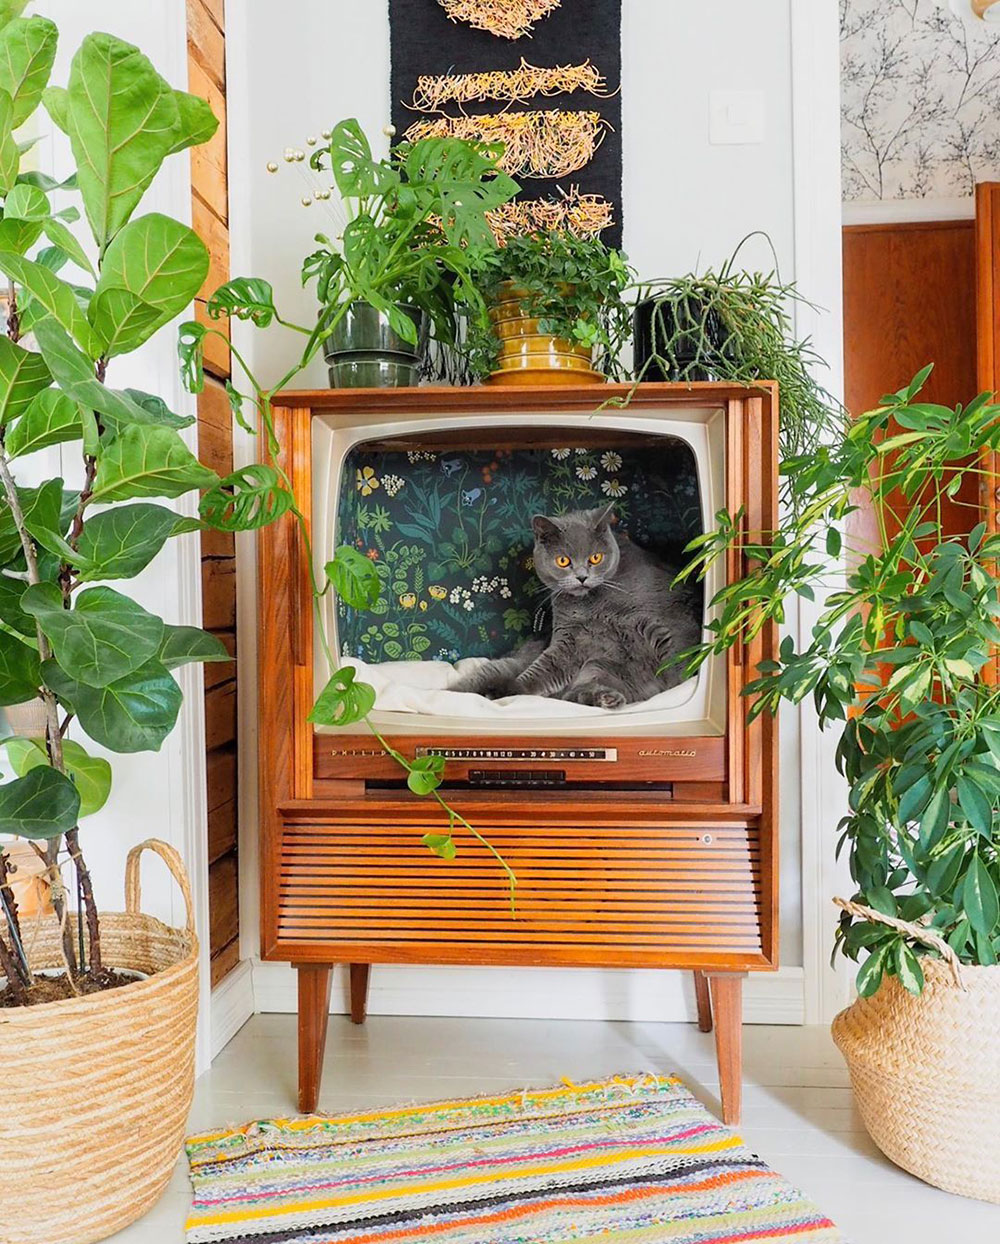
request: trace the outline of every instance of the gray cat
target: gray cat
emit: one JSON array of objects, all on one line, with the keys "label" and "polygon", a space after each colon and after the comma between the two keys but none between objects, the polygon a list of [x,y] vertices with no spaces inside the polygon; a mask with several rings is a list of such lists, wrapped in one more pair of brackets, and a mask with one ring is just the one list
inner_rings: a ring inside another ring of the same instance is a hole
[{"label": "gray cat", "polygon": [[493,698],[519,694],[544,696],[610,709],[644,701],[684,681],[682,665],[664,665],[672,658],[698,642],[701,632],[699,589],[689,585],[672,586],[674,573],[653,555],[625,539],[619,540],[610,527],[614,505],[598,510],[573,512],[559,517],[534,516],[532,523],[535,536],[534,563],[537,575],[550,592],[552,604],[552,635],[548,643],[538,638],[527,642],[510,656],[496,660],[461,678],[450,690],[478,693]]}]

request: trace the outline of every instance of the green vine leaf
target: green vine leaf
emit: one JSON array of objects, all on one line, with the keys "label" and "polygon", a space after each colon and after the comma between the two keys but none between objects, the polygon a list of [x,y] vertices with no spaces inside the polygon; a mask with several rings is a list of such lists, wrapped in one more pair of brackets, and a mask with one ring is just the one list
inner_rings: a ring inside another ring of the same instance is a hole
[{"label": "green vine leaf", "polygon": [[71,779],[48,765],[32,769],[23,777],[0,786],[0,833],[41,840],[56,839],[75,827],[80,813],[80,795]]},{"label": "green vine leaf", "polygon": [[330,726],[345,726],[364,719],[374,707],[376,695],[374,689],[368,684],[356,681],[356,671],[351,667],[345,667],[335,672],[318,698],[308,718],[309,723]]},{"label": "green vine leaf", "polygon": [[449,861],[456,859],[457,854],[457,848],[453,838],[450,834],[430,834],[423,835],[422,842],[433,854],[444,860]]},{"label": "green vine leaf", "polygon": [[442,783],[446,763],[444,757],[439,755],[428,756],[419,756],[409,763],[409,768],[407,776],[407,785],[412,792],[420,796],[426,796],[432,794]]},{"label": "green vine leaf", "polygon": [[268,525],[287,513],[294,505],[294,497],[283,485],[277,470],[265,464],[251,464],[230,474],[204,495],[200,504],[200,513],[204,522],[215,529],[228,532],[255,530]]},{"label": "green vine leaf", "polygon": [[244,321],[248,321],[261,328],[267,327],[277,315],[273,298],[273,289],[267,281],[259,278],[236,278],[219,287],[208,300],[207,310],[212,319],[219,319],[227,315],[233,315]]},{"label": "green vine leaf", "polygon": [[181,370],[182,381],[188,393],[199,394],[203,391],[205,382],[203,365],[204,359],[204,339],[208,330],[204,325],[196,321],[188,321],[179,326],[177,347]]},{"label": "green vine leaf", "polygon": [[338,595],[350,608],[369,609],[378,601],[381,591],[381,585],[377,571],[373,562],[351,546],[343,545],[335,550],[334,558],[325,565],[325,572],[328,580]]}]

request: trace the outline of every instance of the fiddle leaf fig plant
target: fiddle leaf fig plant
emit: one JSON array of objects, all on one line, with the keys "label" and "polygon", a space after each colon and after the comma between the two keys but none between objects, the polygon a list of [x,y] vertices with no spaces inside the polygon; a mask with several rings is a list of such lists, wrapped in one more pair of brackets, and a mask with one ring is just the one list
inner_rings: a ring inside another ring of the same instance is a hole
[{"label": "fiddle leaf fig plant", "polygon": [[[693,655],[693,665],[754,636],[768,623],[780,624],[793,597],[824,600],[819,620],[803,644],[786,635],[777,660],[760,664],[759,677],[748,686],[750,718],[812,696],[820,724],[838,728],[837,765],[850,784],[849,810],[838,826],[838,851],[847,849],[856,893],[840,921],[835,943],[841,952],[860,963],[858,990],[870,996],[888,974],[915,994],[923,988],[922,957],[940,953],[917,932],[946,941],[963,964],[994,965],[1000,956],[1000,692],[988,672],[1000,640],[1000,537],[975,521],[966,535],[953,534],[942,527],[943,501],[957,496],[964,480],[987,474],[977,454],[1000,449],[1000,408],[986,393],[955,409],[919,400],[929,367],[906,388],[883,398],[878,409],[845,422],[830,442],[784,462],[782,469],[795,475],[801,507],[788,511],[775,532],[740,534],[740,515],[722,515],[718,531],[699,537],[687,574],[703,569],[736,545],[752,569],[718,593],[709,641]],[[859,506],[874,517],[875,535],[847,552],[847,584],[830,588],[830,564],[841,555],[843,520]]]},{"label": "fiddle leaf fig plant", "polygon": [[[172,538],[205,525],[231,530],[260,525],[278,514],[265,467],[223,480],[199,462],[182,433],[194,420],[173,413],[157,394],[111,387],[114,360],[138,349],[187,307],[207,277],[210,255],[190,227],[159,213],[141,213],[141,199],[167,158],[209,138],[218,124],[205,101],[173,88],[139,49],[108,34],[89,34],[73,57],[65,87],[49,83],[59,33],[47,18],[20,15],[23,4],[0,7],[0,267],[8,292],[6,336],[0,337],[0,703],[9,706],[40,700],[44,717],[43,737],[6,737],[0,745],[0,833],[30,840],[49,866],[55,912],[63,927],[66,993],[114,984],[102,961],[100,929],[80,821],[99,812],[112,792],[112,767],[92,746],[119,753],[158,750],[176,722],[183,696],[172,671],[187,663],[230,659],[220,641],[196,628],[171,625],[139,604],[125,589]],[[41,103],[68,138],[78,171],[61,184],[23,167],[16,131]],[[13,1003],[31,1003],[33,977],[0,843],[0,970]],[[67,474],[30,485],[21,480],[25,467],[37,478],[39,452],[55,446],[78,463]],[[75,874],[88,936],[71,936],[62,871],[68,859]],[[90,238],[83,244],[69,228],[80,215],[75,207],[55,209],[51,195],[78,189]],[[163,502],[205,490],[201,519],[184,518]]]}]

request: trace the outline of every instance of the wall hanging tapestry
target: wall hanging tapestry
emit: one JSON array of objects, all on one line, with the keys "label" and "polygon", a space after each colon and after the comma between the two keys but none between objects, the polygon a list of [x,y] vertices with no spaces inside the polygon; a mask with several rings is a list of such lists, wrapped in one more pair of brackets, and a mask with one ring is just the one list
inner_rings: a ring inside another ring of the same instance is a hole
[{"label": "wall hanging tapestry", "polygon": [[354,450],[346,460],[339,504],[337,544],[351,544],[373,560],[383,585],[380,597],[371,611],[351,609],[339,600],[337,626],[340,655],[373,663],[415,659],[453,661],[470,656],[503,656],[545,621],[535,616],[547,594],[533,572],[531,516],[538,513],[553,515],[615,503],[618,530],[680,567],[685,545],[703,530],[697,464],[685,442],[664,437],[656,448],[575,448],[438,452]]},{"label": "wall hanging tapestry", "polygon": [[500,233],[557,227],[600,237],[611,246],[621,246],[621,0],[390,0],[392,121],[398,138],[448,134],[505,143],[504,167],[524,186],[519,202],[502,212],[494,225]]},{"label": "wall hanging tapestry", "polygon": [[187,1244],[272,1242],[276,1244],[373,1244],[425,1240],[440,1244],[487,1244],[518,1239],[543,1244],[594,1238],[679,1244],[768,1240],[775,1244],[844,1244],[836,1226],[724,1127],[675,1078],[646,1076],[493,1097],[342,1116],[267,1121],[190,1138],[187,1147],[195,1198],[187,1226]]}]

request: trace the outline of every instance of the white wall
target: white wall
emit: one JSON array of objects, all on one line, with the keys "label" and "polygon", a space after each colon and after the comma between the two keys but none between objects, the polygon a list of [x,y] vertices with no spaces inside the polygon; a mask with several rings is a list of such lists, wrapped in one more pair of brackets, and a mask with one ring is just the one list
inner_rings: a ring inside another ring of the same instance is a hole
[{"label": "white wall", "polygon": [[[205,809],[202,681],[200,666],[179,671],[185,702],[178,725],[159,753],[109,757],[115,770],[111,798],[101,813],[84,823],[81,835],[101,908],[122,910],[124,865],[129,848],[150,836],[167,841],[183,854],[195,889],[199,931],[207,951],[207,823]],[[187,89],[186,17],[184,0],[157,0],[153,3],[131,4],[118,0],[40,0],[31,11],[53,18],[60,30],[59,54],[51,81],[65,85],[71,58],[85,33],[105,30],[138,45],[173,85]],[[157,560],[128,589],[144,606],[174,624],[198,625],[201,617],[200,571],[198,537],[190,535],[169,542]],[[107,381],[117,387],[133,386],[161,395],[177,413],[194,414],[193,401],[180,387],[176,358],[176,333],[168,326],[132,356],[111,361]],[[140,211],[161,211],[190,224],[190,168],[187,154],[171,157],[143,200]],[[143,910],[178,926],[184,923],[184,904],[160,861],[150,856],[143,867]],[[41,113],[38,167],[63,177],[73,166],[68,142]],[[62,447],[63,472],[71,485],[80,473],[74,445]],[[208,1031],[203,1023],[199,1048],[201,1065],[207,1065]],[[202,954],[203,1006],[208,996],[207,952]],[[176,508],[192,513],[196,501],[185,497]],[[82,241],[86,226],[76,226]],[[194,431],[185,433],[194,447]]]},{"label": "white wall", "polygon": [[[837,36],[835,0],[797,0],[794,30],[792,0],[716,0],[709,5],[623,0],[623,111],[625,248],[642,277],[668,276],[723,262],[746,234],[759,229],[771,236],[784,278],[803,268],[803,294],[834,312],[805,331],[817,332],[836,369],[839,358],[839,183],[836,68]],[[330,222],[317,207],[301,207],[302,185],[289,165],[269,176],[265,164],[345,116],[356,116],[370,136],[379,136],[389,117],[387,5],[346,0],[283,0],[279,5],[230,2],[228,20],[231,204],[235,274],[255,274],[271,280],[281,312],[308,322],[314,314],[310,293],[302,291],[298,270],[315,232]],[[381,968],[373,974],[373,1009],[507,1014],[684,1015],[687,1005],[678,988],[649,972],[624,979],[536,971]],[[803,1018],[800,732],[797,713],[782,720],[782,963],[789,966],[780,983],[761,983],[759,1017]],[[709,94],[716,88],[763,91],[766,122],[763,142],[748,146],[712,146],[709,141]],[[293,360],[298,342],[273,333],[238,336],[262,378],[273,384]],[[290,974],[277,966],[255,972],[259,1006],[283,1008],[292,1004]],[[746,266],[770,268],[770,248],[757,240],[743,251]],[[256,921],[254,878],[244,873],[245,930]],[[252,591],[244,576],[241,622],[244,637],[252,616]],[[803,75],[793,76],[793,44],[812,67]],[[321,361],[297,385],[326,384]],[[244,741],[251,737],[253,708],[243,704]],[[816,108],[815,92],[825,92],[827,108]],[[240,857],[251,862],[254,844],[247,842]],[[254,673],[250,666],[240,684],[246,690]],[[814,802],[808,832],[816,835]],[[241,639],[241,660],[253,659]]]}]

